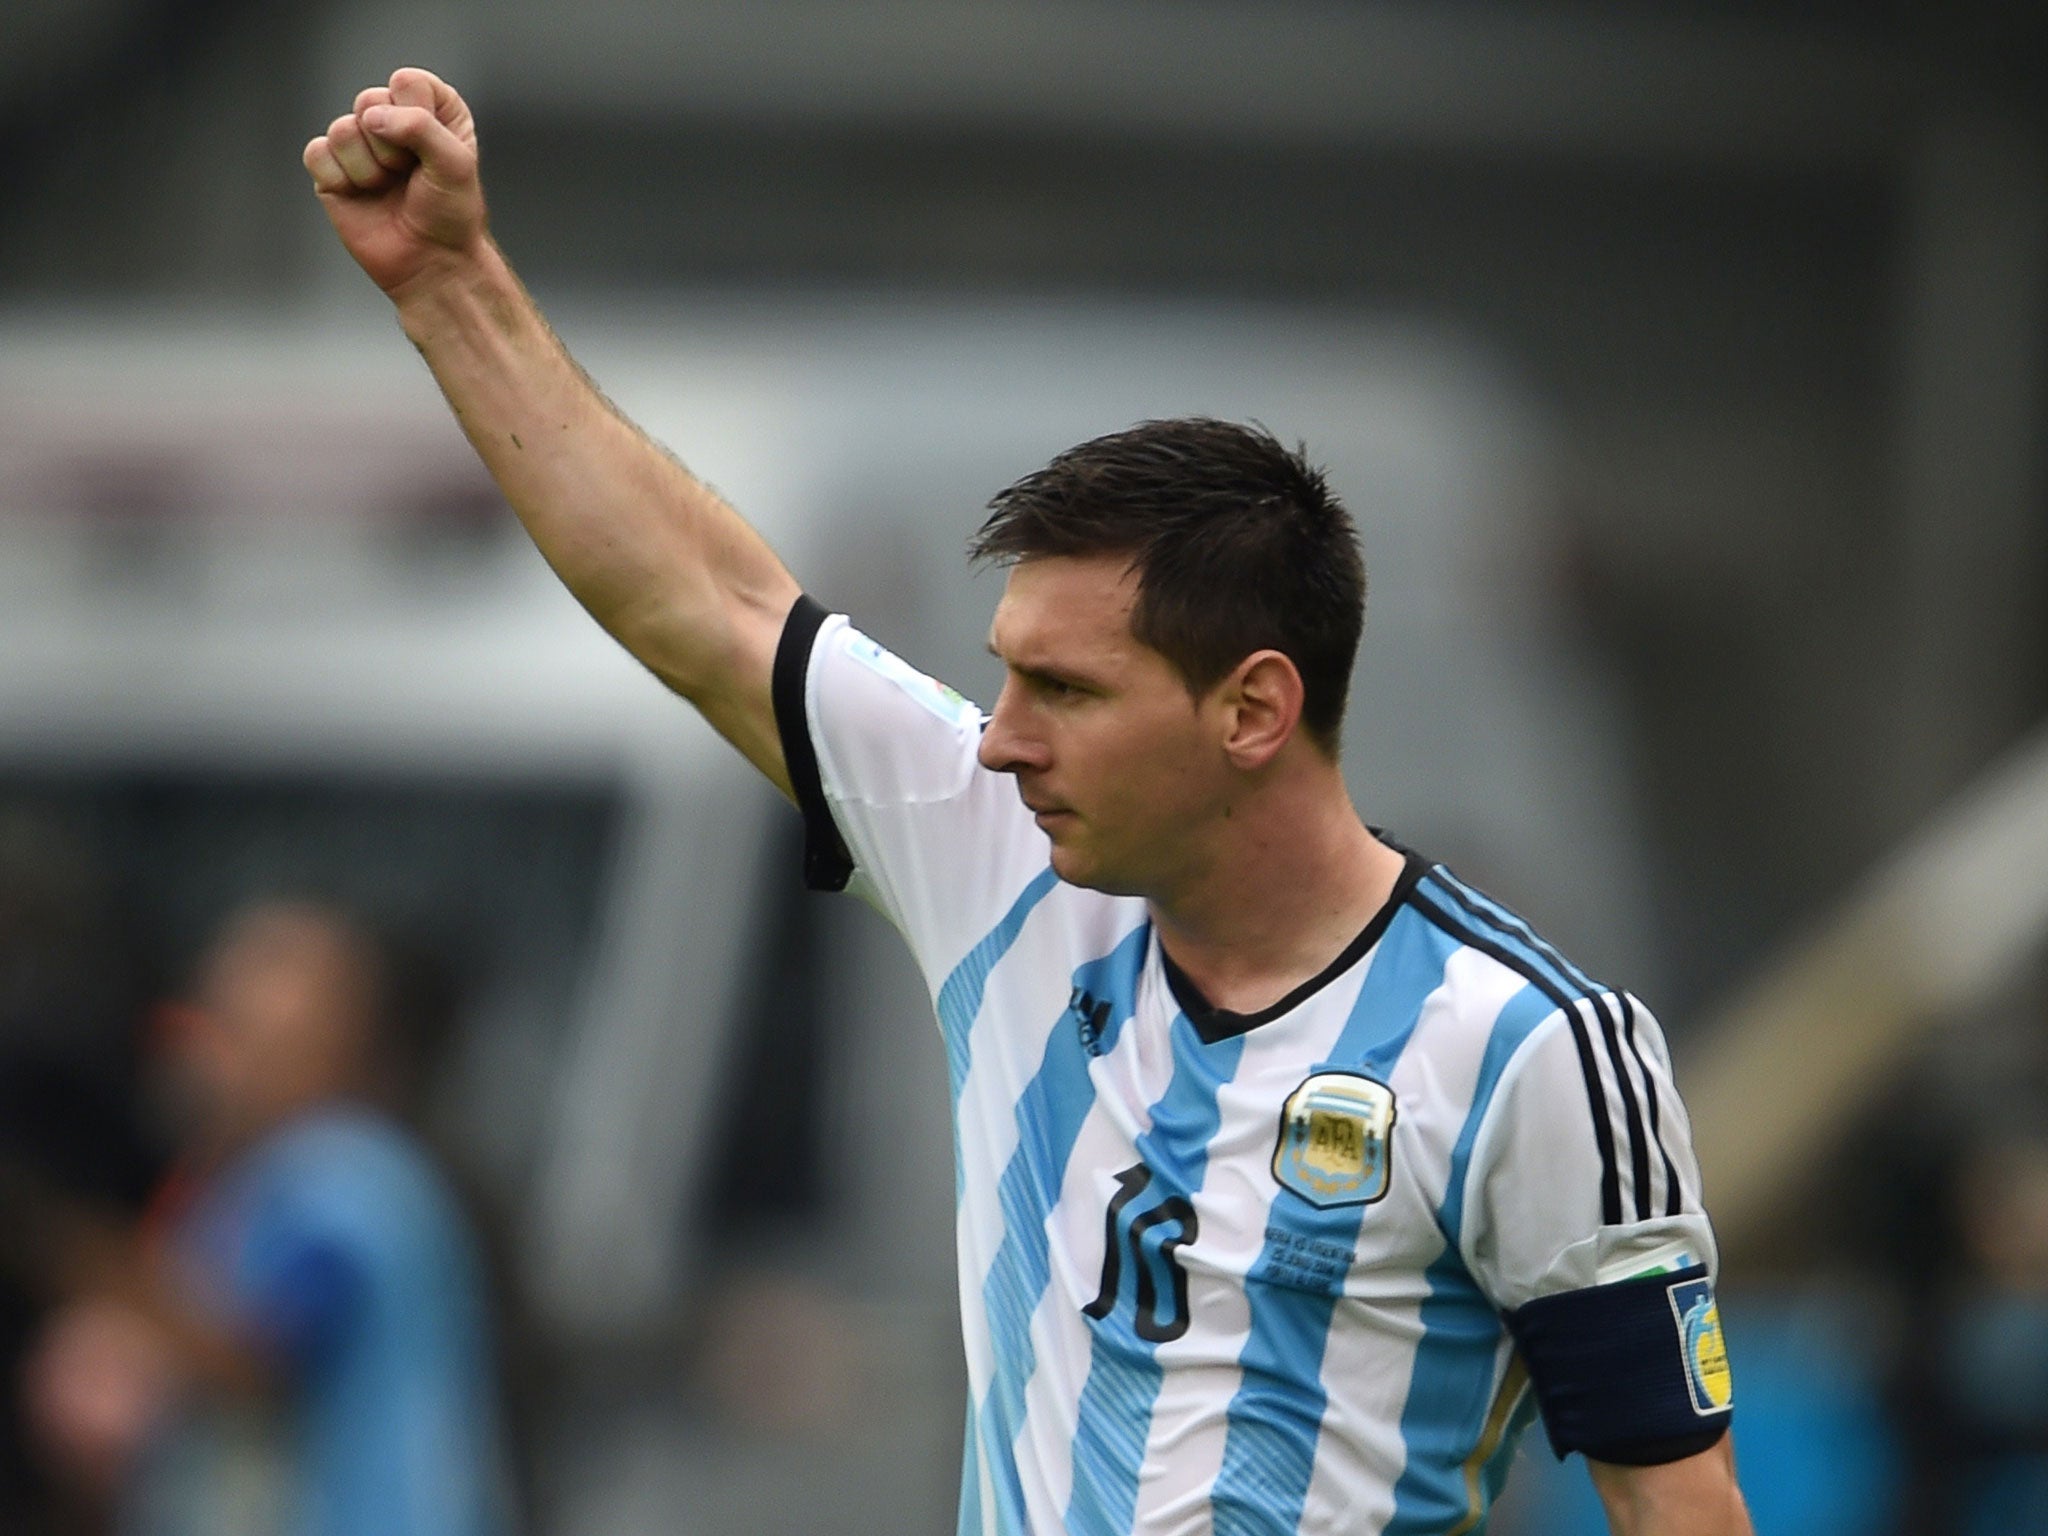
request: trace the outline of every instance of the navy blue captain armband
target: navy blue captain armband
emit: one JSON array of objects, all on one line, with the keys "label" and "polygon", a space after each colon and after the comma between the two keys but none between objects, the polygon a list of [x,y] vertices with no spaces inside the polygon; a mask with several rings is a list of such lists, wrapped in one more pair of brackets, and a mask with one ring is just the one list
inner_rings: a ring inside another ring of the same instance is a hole
[{"label": "navy blue captain armband", "polygon": [[1560,1458],[1575,1450],[1603,1462],[1643,1466],[1674,1461],[1710,1448],[1724,1434],[1732,1416],[1732,1382],[1711,1282],[1703,1265],[1537,1298],[1506,1316],[1530,1373],[1550,1443]]}]

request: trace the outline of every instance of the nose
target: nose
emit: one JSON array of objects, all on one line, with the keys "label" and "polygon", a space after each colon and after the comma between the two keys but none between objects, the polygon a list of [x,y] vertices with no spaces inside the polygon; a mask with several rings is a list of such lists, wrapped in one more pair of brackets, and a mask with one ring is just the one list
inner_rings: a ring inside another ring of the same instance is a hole
[{"label": "nose", "polygon": [[1013,774],[1043,765],[1044,749],[1028,729],[1028,713],[1016,682],[1012,679],[1005,682],[983,732],[978,749],[978,759],[983,767],[992,771]]}]

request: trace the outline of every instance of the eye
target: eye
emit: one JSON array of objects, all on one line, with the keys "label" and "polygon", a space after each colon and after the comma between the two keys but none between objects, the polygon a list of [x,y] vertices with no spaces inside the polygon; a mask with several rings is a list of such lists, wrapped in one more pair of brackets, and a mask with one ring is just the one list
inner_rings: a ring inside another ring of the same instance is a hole
[{"label": "eye", "polygon": [[1059,705],[1097,696],[1098,690],[1086,683],[1061,674],[1025,667],[1012,667],[1010,672],[1030,697],[1044,704]]}]

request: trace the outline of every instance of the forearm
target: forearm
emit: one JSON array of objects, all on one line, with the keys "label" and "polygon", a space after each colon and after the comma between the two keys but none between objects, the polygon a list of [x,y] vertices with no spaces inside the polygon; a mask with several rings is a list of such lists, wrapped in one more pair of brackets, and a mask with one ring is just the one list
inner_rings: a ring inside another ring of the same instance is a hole
[{"label": "forearm", "polygon": [[478,167],[474,120],[458,93],[428,71],[401,68],[386,85],[369,87],[304,150],[304,163],[339,238],[377,286],[390,296],[472,443],[541,551],[579,600],[651,671],[688,699],[785,794],[791,792],[773,711],[770,675],[784,621],[799,591],[764,541],[732,509],[611,407],[563,349],[490,238]]},{"label": "forearm", "polygon": [[1681,1461],[1652,1467],[1628,1467],[1588,1461],[1593,1481],[1603,1503],[1613,1536],[1755,1536],[1735,1476],[1731,1438],[1725,1434],[1714,1447]]},{"label": "forearm", "polygon": [[728,693],[767,685],[747,674],[761,647],[739,631],[778,625],[797,595],[797,585],[759,535],[725,502],[612,407],[563,348],[497,248],[486,239],[469,258],[394,296],[402,325],[429,365],[461,426],[543,555],[593,616],[668,685],[695,703],[778,782],[782,775],[778,743],[756,740],[758,711],[728,709]]}]

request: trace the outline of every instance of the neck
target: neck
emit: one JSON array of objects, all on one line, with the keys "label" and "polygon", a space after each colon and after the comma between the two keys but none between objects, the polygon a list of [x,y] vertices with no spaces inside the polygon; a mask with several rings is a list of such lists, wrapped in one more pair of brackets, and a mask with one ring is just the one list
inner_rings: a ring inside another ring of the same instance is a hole
[{"label": "neck", "polygon": [[1243,1013],[1269,1006],[1330,965],[1389,899],[1404,867],[1403,857],[1373,836],[1355,812],[1335,763],[1322,762],[1292,783],[1265,784],[1232,806],[1219,822],[1212,855],[1181,889],[1150,903],[1162,943],[1180,969],[1215,1007]]},{"label": "neck", "polygon": [[218,1163],[266,1139],[287,1126],[320,1111],[342,1105],[374,1102],[368,1079],[349,1075],[221,1110],[195,1140],[196,1157],[201,1161]]}]

